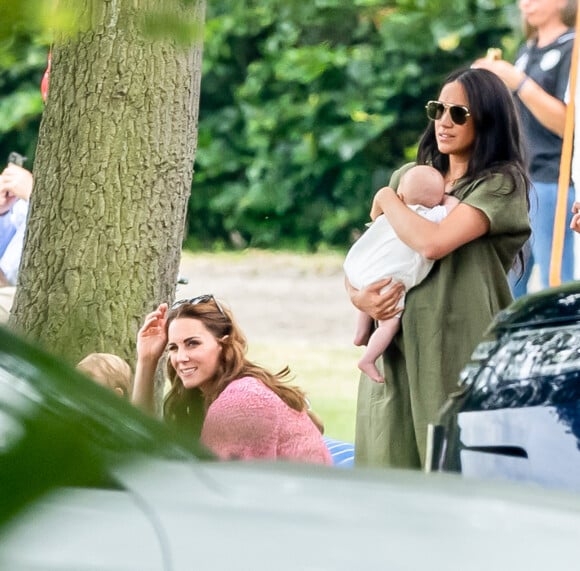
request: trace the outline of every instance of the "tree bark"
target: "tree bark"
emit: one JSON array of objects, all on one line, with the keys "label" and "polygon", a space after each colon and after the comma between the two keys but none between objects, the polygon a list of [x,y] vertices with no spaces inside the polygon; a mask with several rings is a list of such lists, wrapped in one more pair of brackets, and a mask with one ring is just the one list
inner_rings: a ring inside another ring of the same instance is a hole
[{"label": "tree bark", "polygon": [[196,145],[202,50],[201,34],[187,45],[179,45],[166,34],[155,39],[143,33],[143,17],[162,7],[159,17],[197,24],[201,31],[205,12],[205,1],[151,0],[76,0],[68,5],[76,8],[82,30],[55,39],[48,97],[41,125],[34,172],[35,179],[21,269],[10,325],[73,363],[92,351],[112,352],[133,362],[136,332],[145,314],[160,302],[173,299],[178,272],[187,204],[190,193]]}]

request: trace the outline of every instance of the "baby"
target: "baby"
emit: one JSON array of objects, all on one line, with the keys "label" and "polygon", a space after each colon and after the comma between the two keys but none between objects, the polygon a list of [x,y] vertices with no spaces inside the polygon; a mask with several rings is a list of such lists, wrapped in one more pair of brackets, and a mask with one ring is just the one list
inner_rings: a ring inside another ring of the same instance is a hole
[{"label": "baby", "polygon": [[[388,277],[403,283],[407,291],[418,284],[426,277],[435,262],[424,257],[401,241],[396,234],[385,216],[381,213],[349,251],[343,266],[347,278],[353,287],[361,289],[373,283]],[[400,181],[397,194],[406,205],[420,215],[433,222],[439,223],[460,202],[457,198],[444,194],[444,178],[435,168],[425,165],[417,165],[405,172]],[[358,363],[359,368],[373,380],[377,382],[385,382],[375,363],[391,342],[400,327],[400,318],[404,303],[404,298],[401,302],[401,312],[393,318],[378,322],[378,326],[371,335],[373,319],[362,311],[359,311],[354,345],[367,345],[367,349]]]}]

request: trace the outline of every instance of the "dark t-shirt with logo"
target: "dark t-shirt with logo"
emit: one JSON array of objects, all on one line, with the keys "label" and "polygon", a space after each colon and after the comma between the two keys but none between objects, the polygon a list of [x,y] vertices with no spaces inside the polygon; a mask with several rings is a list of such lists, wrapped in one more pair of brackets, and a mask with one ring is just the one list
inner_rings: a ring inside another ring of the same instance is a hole
[{"label": "dark t-shirt with logo", "polygon": [[[575,34],[572,28],[551,43],[541,48],[537,47],[535,39],[529,41],[520,49],[514,66],[523,71],[549,94],[563,101],[567,99],[572,52]],[[517,96],[516,101],[519,110],[526,142],[531,177],[533,181],[558,183],[560,162],[562,147],[562,138],[543,126],[539,122]]]}]

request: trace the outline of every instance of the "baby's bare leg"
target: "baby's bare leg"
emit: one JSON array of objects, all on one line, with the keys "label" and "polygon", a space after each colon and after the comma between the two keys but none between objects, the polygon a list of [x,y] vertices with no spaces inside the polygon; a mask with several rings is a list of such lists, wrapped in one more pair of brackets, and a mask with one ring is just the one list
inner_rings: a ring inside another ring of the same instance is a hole
[{"label": "baby's bare leg", "polygon": [[384,321],[379,321],[379,326],[372,334],[369,339],[366,351],[358,362],[359,369],[376,382],[384,383],[385,379],[380,373],[375,363],[378,358],[382,355],[393,339],[400,327],[400,316],[395,317]]},{"label": "baby's bare leg", "polygon": [[362,346],[367,344],[369,340],[371,334],[373,321],[371,317],[362,311],[358,311],[357,323],[355,335],[354,340],[354,345],[358,346]]}]

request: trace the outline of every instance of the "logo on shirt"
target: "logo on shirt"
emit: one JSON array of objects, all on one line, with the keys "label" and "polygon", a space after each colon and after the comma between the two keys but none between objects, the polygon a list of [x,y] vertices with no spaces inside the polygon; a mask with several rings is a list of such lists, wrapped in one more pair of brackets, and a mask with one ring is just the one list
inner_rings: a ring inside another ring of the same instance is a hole
[{"label": "logo on shirt", "polygon": [[557,49],[553,49],[545,53],[540,62],[540,67],[544,72],[553,69],[559,62],[562,56],[561,52]]},{"label": "logo on shirt", "polygon": [[517,69],[521,71],[525,71],[527,67],[529,59],[529,54],[525,53],[517,59],[514,65]]}]

